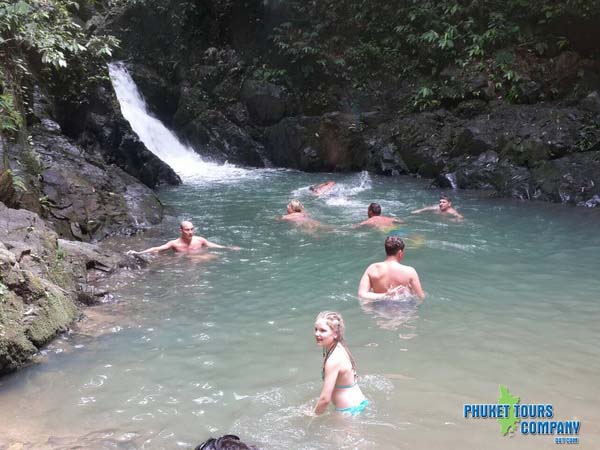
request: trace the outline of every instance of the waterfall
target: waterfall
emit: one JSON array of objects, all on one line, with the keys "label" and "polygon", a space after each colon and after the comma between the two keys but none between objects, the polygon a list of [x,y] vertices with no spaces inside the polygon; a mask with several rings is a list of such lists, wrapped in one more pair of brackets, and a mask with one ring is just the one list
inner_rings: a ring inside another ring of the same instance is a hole
[{"label": "waterfall", "polygon": [[222,165],[205,161],[191,148],[181,143],[171,130],[166,128],[162,122],[149,113],[145,102],[123,63],[112,63],[108,66],[111,80],[120,105],[122,113],[140,139],[150,151],[167,164],[181,177],[184,182],[205,181],[230,181],[244,176],[251,172],[226,163]]}]

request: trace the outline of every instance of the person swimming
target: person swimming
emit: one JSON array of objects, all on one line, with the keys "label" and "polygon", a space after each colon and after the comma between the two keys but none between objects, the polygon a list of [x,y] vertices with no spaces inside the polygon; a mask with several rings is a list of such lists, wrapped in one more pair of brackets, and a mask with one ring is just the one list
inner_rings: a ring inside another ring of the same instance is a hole
[{"label": "person swimming", "polygon": [[451,199],[444,195],[440,196],[438,205],[426,207],[412,211],[411,214],[419,214],[423,212],[430,211],[445,216],[449,216],[458,221],[462,221],[464,218],[452,205]]},{"label": "person swimming", "polygon": [[142,251],[138,251],[130,250],[126,252],[129,255],[140,255],[150,253],[159,253],[168,250],[172,250],[177,253],[196,252],[206,248],[214,248],[223,249],[240,250],[240,247],[234,246],[225,246],[211,242],[202,237],[194,235],[195,229],[191,221],[182,221],[180,224],[180,237],[176,239],[169,241],[163,245],[149,248]]},{"label": "person swimming", "polygon": [[368,207],[367,212],[368,218],[362,222],[353,226],[355,227],[368,226],[379,229],[379,230],[388,232],[396,227],[400,224],[404,224],[404,221],[400,219],[381,215],[382,210],[381,206],[377,203],[371,203]]},{"label": "person swimming", "polygon": [[314,334],[317,344],[323,348],[323,367],[322,371],[323,387],[321,393],[314,410],[317,415],[323,414],[331,401],[335,405],[336,411],[351,415],[357,415],[365,409],[368,403],[357,383],[357,377],[355,361],[346,344],[344,338],[345,325],[341,314],[337,312],[323,311],[316,317]]},{"label": "person swimming", "polygon": [[328,227],[320,222],[311,218],[305,211],[304,207],[300,201],[295,198],[288,203],[286,210],[286,214],[280,217],[279,219],[292,223],[298,227],[302,227],[305,231],[312,232],[328,229]]},{"label": "person swimming", "polygon": [[332,190],[336,183],[335,181],[329,180],[328,181],[318,184],[310,186],[309,189],[315,197],[316,196],[321,196],[327,194]]}]

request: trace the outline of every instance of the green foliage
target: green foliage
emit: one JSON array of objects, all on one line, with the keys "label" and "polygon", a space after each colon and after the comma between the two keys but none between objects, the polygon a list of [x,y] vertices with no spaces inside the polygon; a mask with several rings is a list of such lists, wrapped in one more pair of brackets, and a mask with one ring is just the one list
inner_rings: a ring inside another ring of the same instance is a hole
[{"label": "green foliage", "polygon": [[5,133],[9,135],[13,135],[17,133],[21,127],[22,123],[22,117],[16,109],[14,103],[13,97],[11,93],[4,91],[0,96],[0,132]]},{"label": "green foliage", "polygon": [[[80,5],[74,0],[26,0],[0,1],[0,66],[3,80],[10,80],[11,90],[3,90],[0,99],[0,129],[15,133],[23,127],[27,104],[26,95],[26,81],[32,75],[29,68],[31,63],[49,73],[49,79],[62,73],[71,61],[85,66],[103,64],[118,44],[117,39],[111,36],[88,35],[82,28],[76,14]],[[94,82],[93,75],[80,77],[72,86],[86,86]]]},{"label": "green foliage", "polygon": [[28,192],[28,189],[25,181],[22,176],[15,174],[10,168],[8,171],[10,176],[11,176],[12,185],[15,190],[15,191],[23,193]]},{"label": "green foliage", "polygon": [[[329,78],[352,80],[354,85],[360,85],[376,75],[398,80],[418,74],[434,75],[450,64],[461,65],[488,60],[497,50],[516,45],[526,46],[544,55],[552,48],[563,49],[569,41],[563,36],[553,34],[561,21],[575,19],[589,20],[600,16],[599,0],[541,0],[537,2],[526,0],[466,0],[320,0],[315,2],[303,0],[286,0],[286,17],[272,31],[271,37],[278,55],[293,68],[289,73],[300,73],[308,80],[318,83],[320,79]],[[516,94],[519,76],[512,68],[498,68],[502,74],[498,81],[507,85]],[[420,105],[426,98],[420,92],[415,96]]]},{"label": "green foliage", "polygon": [[439,106],[439,101],[435,99],[435,94],[433,89],[424,85],[423,87],[419,88],[416,93],[413,97],[412,102],[413,107],[418,110],[422,111],[426,109],[430,109],[434,107]]},{"label": "green foliage", "polygon": [[41,62],[59,68],[66,67],[69,56],[81,53],[88,52],[97,56],[110,56],[117,42],[114,37],[101,37],[97,36],[87,37],[73,15],[79,6],[77,2],[70,0],[19,0],[15,2],[0,1],[0,42],[2,50],[9,49],[31,50],[40,55]]},{"label": "green foliage", "polygon": [[287,81],[288,73],[286,69],[279,69],[270,67],[264,64],[262,66],[253,71],[253,77],[255,79],[262,80],[279,84],[283,84]]}]

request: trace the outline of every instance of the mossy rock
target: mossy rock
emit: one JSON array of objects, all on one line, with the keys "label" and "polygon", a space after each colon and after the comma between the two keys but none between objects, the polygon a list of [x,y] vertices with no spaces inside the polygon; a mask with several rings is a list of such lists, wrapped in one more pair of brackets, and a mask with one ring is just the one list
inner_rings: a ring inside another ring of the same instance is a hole
[{"label": "mossy rock", "polygon": [[7,373],[17,369],[30,359],[33,354],[37,351],[36,347],[26,338],[21,320],[23,304],[20,298],[10,291],[4,285],[0,283],[0,326],[0,374]]},{"label": "mossy rock", "polygon": [[38,302],[38,308],[37,315],[26,331],[26,334],[30,341],[38,348],[45,344],[60,332],[66,331],[68,327],[78,316],[78,310],[71,298],[54,288],[47,291],[45,297]]}]

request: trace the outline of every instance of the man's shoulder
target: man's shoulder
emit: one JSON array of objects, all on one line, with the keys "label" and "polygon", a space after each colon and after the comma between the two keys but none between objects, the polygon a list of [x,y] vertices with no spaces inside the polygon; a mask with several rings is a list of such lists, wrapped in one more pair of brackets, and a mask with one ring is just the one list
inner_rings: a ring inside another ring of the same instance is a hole
[{"label": "man's shoulder", "polygon": [[406,273],[412,272],[416,272],[416,269],[415,271],[414,267],[406,265],[399,263],[395,263],[397,264],[396,267],[397,269],[402,271]]},{"label": "man's shoulder", "polygon": [[370,274],[374,272],[380,272],[380,271],[385,269],[385,263],[383,262],[376,262],[369,265],[366,270]]}]

